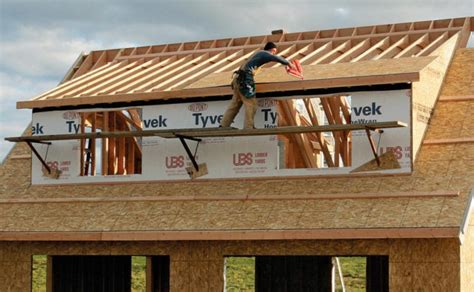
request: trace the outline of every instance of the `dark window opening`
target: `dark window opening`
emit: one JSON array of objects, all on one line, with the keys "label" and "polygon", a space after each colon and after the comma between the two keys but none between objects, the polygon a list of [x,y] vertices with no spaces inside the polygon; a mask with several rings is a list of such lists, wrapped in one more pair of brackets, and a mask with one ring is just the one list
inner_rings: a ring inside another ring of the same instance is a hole
[{"label": "dark window opening", "polygon": [[151,292],[170,292],[170,284],[169,280],[170,276],[170,256],[154,256],[150,257],[151,265]]},{"label": "dark window opening", "polygon": [[355,256],[345,257],[323,256],[262,256],[248,257],[225,257],[225,291],[353,291],[388,291],[389,265],[388,256]]},{"label": "dark window opening", "polygon": [[58,256],[34,255],[32,258],[32,282],[31,291],[36,292],[62,292],[89,291],[104,292],[108,291],[159,292],[169,292],[170,276],[170,256],[164,256]]},{"label": "dark window opening", "polygon": [[104,291],[127,292],[131,291],[131,256],[52,256],[52,291],[56,292],[69,291],[67,292],[98,291]]}]

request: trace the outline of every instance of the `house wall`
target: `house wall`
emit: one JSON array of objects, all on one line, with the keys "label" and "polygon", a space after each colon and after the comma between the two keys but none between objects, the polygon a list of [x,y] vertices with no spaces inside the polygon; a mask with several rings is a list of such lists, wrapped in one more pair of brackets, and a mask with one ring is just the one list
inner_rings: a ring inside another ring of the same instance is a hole
[{"label": "house wall", "polygon": [[101,242],[97,243],[87,242],[0,242],[0,291],[29,291],[31,283],[31,255],[171,255],[171,291],[222,291],[223,287],[224,257],[234,255],[389,255],[390,291],[456,291],[460,290],[460,263],[459,242],[455,239],[436,239],[390,240],[349,240],[265,241],[232,241],[148,242]]},{"label": "house wall", "polygon": [[413,137],[412,143],[413,143],[412,155],[414,161],[416,158],[419,150],[420,150],[426,130],[428,127],[430,118],[441,90],[446,73],[455,51],[454,48],[458,43],[460,34],[459,35],[455,35],[448,41],[429,55],[435,56],[439,57],[426,67],[420,71],[420,82],[413,82],[412,89],[413,102],[412,105],[412,119],[413,125],[412,129]]}]

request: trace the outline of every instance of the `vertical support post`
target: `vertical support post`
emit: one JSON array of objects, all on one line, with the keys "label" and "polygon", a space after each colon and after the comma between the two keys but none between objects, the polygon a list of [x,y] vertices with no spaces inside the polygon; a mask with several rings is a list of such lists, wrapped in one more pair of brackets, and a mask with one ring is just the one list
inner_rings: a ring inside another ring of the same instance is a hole
[{"label": "vertical support post", "polygon": [[135,173],[135,142],[133,137],[129,137],[131,138],[127,138],[127,172],[128,174],[132,174]]},{"label": "vertical support post", "polygon": [[[102,138],[102,151],[101,155],[102,163],[102,175],[108,175],[108,159],[109,143],[109,139],[107,138]],[[107,132],[109,128],[109,121],[108,112],[103,112],[102,117],[103,117],[102,126],[102,131]]]},{"label": "vertical support post", "polygon": [[[332,111],[329,101],[329,97],[325,97],[320,99],[321,103],[322,106],[329,124],[335,124],[335,119],[334,115],[335,115]],[[334,165],[335,167],[339,167],[340,154],[339,152],[341,140],[339,132],[335,131],[332,132],[334,139]]]},{"label": "vertical support post", "polygon": [[[86,138],[81,138],[80,141],[80,176],[84,176],[85,174],[85,161],[84,157],[85,151],[85,142]],[[80,133],[83,134],[85,133],[85,113],[80,113]]]},{"label": "vertical support post", "polygon": [[[322,132],[318,132],[320,133],[316,133],[316,136],[320,145],[325,159],[329,167],[334,167],[334,163],[331,156],[327,146],[326,140]],[[304,101],[305,106],[313,126],[319,126],[319,123],[316,112],[310,99],[306,98]]]},{"label": "vertical support post", "polygon": [[[108,149],[108,174],[112,175],[116,174],[116,165],[117,167],[116,158],[116,138],[109,138]],[[114,132],[116,129],[116,117],[115,112],[110,112],[108,113],[109,119],[109,132]]]},{"label": "vertical support post", "polygon": [[152,263],[152,257],[148,256],[146,258],[146,292],[152,292],[153,288],[153,281],[154,281],[153,277],[153,273],[152,268],[153,270]]},{"label": "vertical support post", "polygon": [[[120,174],[124,174],[125,170],[124,166],[126,161],[125,158],[125,137],[118,137],[116,140],[117,149],[116,153],[117,157],[117,173]],[[124,121],[121,117],[119,120],[120,115],[116,115],[117,129],[119,131],[124,131],[125,129],[124,125]]]},{"label": "vertical support post", "polygon": [[47,254],[46,279],[46,291],[49,292],[53,292],[53,263],[52,256],[48,255]]},{"label": "vertical support post", "polygon": [[[91,149],[90,147],[91,154],[90,152],[91,158],[91,175],[94,176],[95,176],[96,170],[96,140],[97,139],[93,138],[91,140]],[[92,115],[91,119],[91,123],[92,133],[96,133],[97,114],[98,113],[94,112],[90,114]]]}]

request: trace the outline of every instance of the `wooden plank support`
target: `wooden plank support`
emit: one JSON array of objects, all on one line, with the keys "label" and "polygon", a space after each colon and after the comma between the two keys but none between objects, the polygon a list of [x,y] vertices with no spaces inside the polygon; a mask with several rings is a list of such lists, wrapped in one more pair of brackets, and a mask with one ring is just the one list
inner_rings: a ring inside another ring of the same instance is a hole
[{"label": "wooden plank support", "polygon": [[196,128],[159,130],[129,131],[122,132],[116,131],[76,134],[43,135],[12,137],[8,137],[4,139],[11,142],[24,142],[29,141],[34,142],[39,141],[72,140],[86,138],[104,138],[127,137],[145,137],[158,136],[164,138],[177,138],[178,135],[203,138],[210,137],[226,137],[255,136],[270,135],[321,132],[345,131],[364,130],[367,128],[372,129],[407,127],[407,124],[399,121],[388,121],[363,124],[350,124],[334,125],[314,126],[310,127],[306,126],[292,126],[273,128],[247,129],[225,128]]}]

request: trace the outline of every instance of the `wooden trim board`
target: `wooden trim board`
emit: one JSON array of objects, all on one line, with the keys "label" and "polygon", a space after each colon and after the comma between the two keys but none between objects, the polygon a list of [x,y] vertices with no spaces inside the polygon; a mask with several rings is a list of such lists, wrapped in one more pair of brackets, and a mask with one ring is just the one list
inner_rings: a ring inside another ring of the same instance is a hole
[{"label": "wooden trim board", "polygon": [[[188,88],[176,90],[149,92],[123,93],[101,95],[70,97],[56,99],[52,99],[21,101],[17,102],[17,109],[32,108],[39,108],[84,105],[107,103],[130,102],[140,100],[144,101],[178,99],[183,99],[201,97],[230,96],[233,92],[230,86],[224,86],[199,88]],[[408,73],[402,73],[382,75],[376,75],[349,77],[321,79],[317,80],[289,81],[284,82],[266,83],[257,84],[257,91],[261,93],[270,92],[277,92],[314,89],[358,86],[386,84],[395,84],[419,81],[419,72],[410,72]],[[230,84],[230,80],[226,83]]]},{"label": "wooden trim board", "polygon": [[444,228],[383,228],[361,229],[305,229],[297,230],[293,229],[283,230],[233,230],[211,231],[123,231],[105,232],[0,232],[0,241],[160,241],[213,240],[310,240],[333,239],[375,239],[398,238],[459,238],[459,227],[446,227]]},{"label": "wooden trim board", "polygon": [[188,195],[190,196],[158,196],[136,197],[114,197],[110,198],[96,197],[68,198],[45,198],[23,199],[1,199],[0,204],[35,203],[75,203],[98,202],[125,202],[148,201],[246,201],[269,200],[315,200],[338,199],[374,199],[397,198],[410,198],[449,197],[455,197],[459,196],[459,191],[435,191],[431,192],[399,192],[377,193],[344,193],[322,194],[292,195],[226,195],[204,196]]},{"label": "wooden trim board", "polygon": [[435,139],[427,140],[423,141],[423,145],[431,145],[450,144],[459,144],[470,143],[474,143],[474,137],[467,137],[465,138],[453,138],[439,139]]}]

